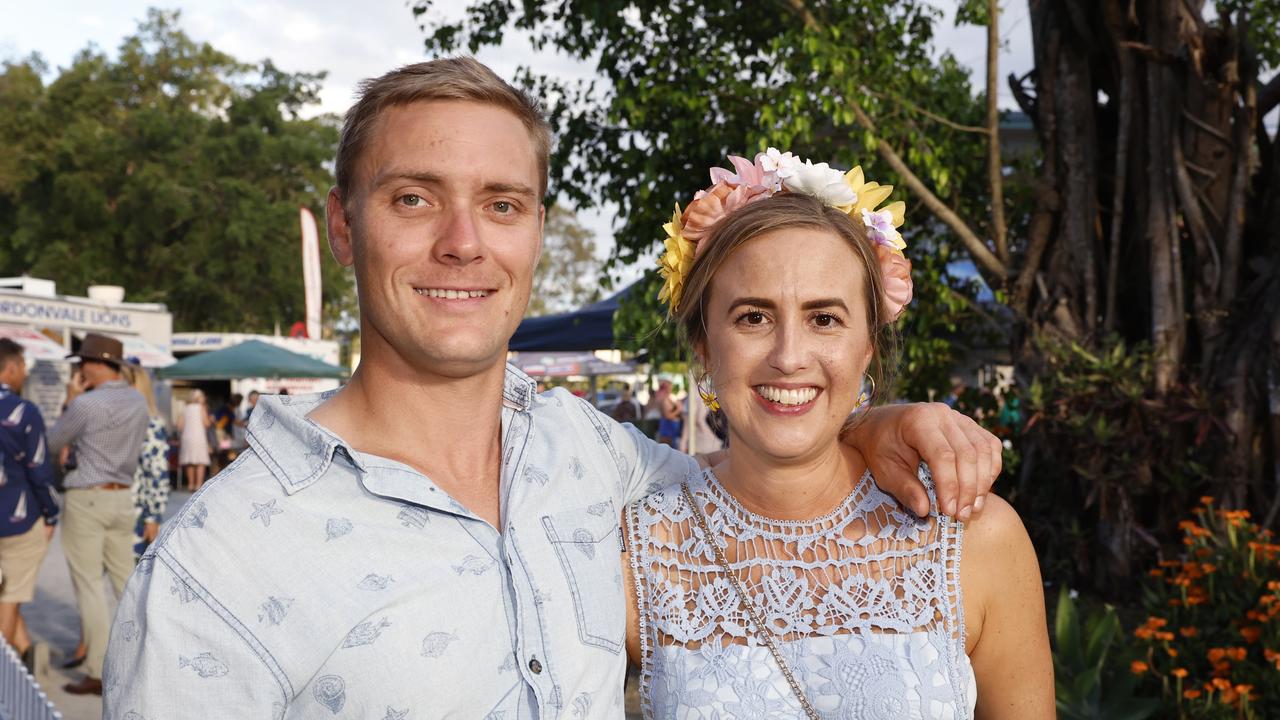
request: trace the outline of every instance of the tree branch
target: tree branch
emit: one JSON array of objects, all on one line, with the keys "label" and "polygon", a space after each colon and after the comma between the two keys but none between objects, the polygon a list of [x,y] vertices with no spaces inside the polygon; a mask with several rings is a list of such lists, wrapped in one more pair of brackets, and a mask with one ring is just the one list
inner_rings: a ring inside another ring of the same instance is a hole
[{"label": "tree branch", "polygon": [[1181,111],[1183,117],[1196,126],[1196,127],[1230,147],[1233,145],[1232,140],[1216,128],[1209,125],[1202,120],[1196,117],[1184,107]]},{"label": "tree branch", "polygon": [[1000,149],[998,95],[999,11],[998,0],[988,0],[987,67],[987,119],[988,149],[987,165],[991,204],[992,234],[997,256],[1002,264],[1007,267],[1011,261],[1007,240],[1007,229],[1004,205],[1002,162]]},{"label": "tree branch", "polygon": [[1132,125],[1133,87],[1134,83],[1132,58],[1127,50],[1119,49],[1120,73],[1118,139],[1110,235],[1104,322],[1104,330],[1109,333],[1115,330],[1117,321],[1117,302],[1120,247],[1123,235],[1124,207],[1128,166],[1128,158]]},{"label": "tree branch", "polygon": [[909,111],[919,114],[938,123],[961,132],[986,135],[991,134],[988,127],[971,126],[958,123],[920,107],[902,98],[873,90],[865,86],[860,86],[860,90],[866,94],[879,98],[903,107]]},{"label": "tree branch", "polygon": [[[903,178],[907,186],[936,217],[955,232],[977,264],[993,276],[1003,280],[1009,276],[1009,270],[955,212],[935,195],[910,169],[893,148],[885,140],[876,137],[877,151],[881,158]],[[874,135],[877,133],[875,125],[855,98],[850,98],[848,102],[859,123]]]},{"label": "tree branch", "polygon": [[1257,91],[1258,112],[1258,117],[1265,117],[1276,105],[1280,104],[1280,71],[1273,78],[1264,85],[1260,86]]},{"label": "tree branch", "polygon": [[[877,151],[881,158],[901,176],[908,187],[936,217],[955,232],[978,265],[993,276],[1003,281],[1009,274],[1009,270],[955,212],[937,197],[910,169],[897,152],[885,140],[876,137]],[[803,0],[790,0],[792,8],[802,19],[807,30],[820,33],[821,27]],[[878,134],[875,125],[855,97],[847,100],[859,123],[874,135]]]}]

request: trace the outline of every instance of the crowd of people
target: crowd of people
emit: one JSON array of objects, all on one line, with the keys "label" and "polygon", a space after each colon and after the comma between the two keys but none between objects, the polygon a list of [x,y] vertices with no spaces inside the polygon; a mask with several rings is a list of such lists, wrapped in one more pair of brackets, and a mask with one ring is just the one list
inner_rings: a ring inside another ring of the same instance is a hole
[{"label": "crowd of people", "polygon": [[203,392],[197,388],[189,395],[172,437],[166,416],[159,409],[150,372],[125,358],[120,340],[89,333],[71,359],[75,362],[63,411],[48,428],[38,407],[21,397],[27,367],[22,346],[9,339],[0,339],[0,453],[4,464],[0,482],[0,633],[33,672],[40,659],[18,607],[33,600],[37,574],[57,525],[62,525],[62,543],[74,589],[81,626],[81,641],[62,666],[67,669],[83,667],[84,678],[63,688],[71,694],[101,693],[102,668],[110,624],[103,580],[105,574],[118,596],[146,548],[157,539],[171,489],[171,469],[180,467],[188,492],[199,489],[213,464],[227,460],[244,445],[244,425],[259,395],[250,392],[247,412],[238,412],[242,397],[235,395],[211,414]]}]

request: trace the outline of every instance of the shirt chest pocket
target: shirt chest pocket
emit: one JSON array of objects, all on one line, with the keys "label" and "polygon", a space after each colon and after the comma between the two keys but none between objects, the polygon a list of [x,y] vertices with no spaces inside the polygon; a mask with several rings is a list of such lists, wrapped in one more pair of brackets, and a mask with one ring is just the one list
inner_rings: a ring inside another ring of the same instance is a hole
[{"label": "shirt chest pocket", "polygon": [[548,539],[558,558],[572,596],[580,640],[585,644],[617,653],[623,648],[626,618],[620,564],[619,515],[612,502],[606,500],[584,508],[563,511],[543,516],[542,523]]}]

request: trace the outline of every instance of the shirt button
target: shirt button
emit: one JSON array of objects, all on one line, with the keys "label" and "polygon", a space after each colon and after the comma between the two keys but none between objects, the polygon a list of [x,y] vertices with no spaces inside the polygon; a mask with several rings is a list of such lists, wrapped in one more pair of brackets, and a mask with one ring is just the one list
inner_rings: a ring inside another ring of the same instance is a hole
[{"label": "shirt button", "polygon": [[536,675],[540,674],[542,671],[542,663],[535,657],[529,660],[528,666],[530,671]]}]

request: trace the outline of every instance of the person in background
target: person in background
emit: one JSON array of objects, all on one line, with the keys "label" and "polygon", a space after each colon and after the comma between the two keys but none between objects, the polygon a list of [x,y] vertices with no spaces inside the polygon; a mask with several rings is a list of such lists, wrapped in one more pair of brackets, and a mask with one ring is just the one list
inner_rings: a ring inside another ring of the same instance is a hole
[{"label": "person in background", "polygon": [[259,393],[256,389],[247,393],[247,401],[248,405],[243,414],[243,418],[236,423],[241,427],[246,427],[257,404],[259,396]]},{"label": "person in background", "polygon": [[671,381],[667,380],[662,380],[651,404],[655,404],[659,412],[659,421],[656,440],[661,443],[674,447],[678,449],[682,431],[683,409],[674,394]]},{"label": "person in background", "polygon": [[237,420],[239,406],[243,399],[241,395],[237,393],[231,395],[212,415],[216,435],[218,442],[217,449],[222,450],[230,448],[232,444],[234,427]]},{"label": "person in background", "polygon": [[33,600],[39,567],[46,553],[58,519],[59,510],[53,485],[53,469],[48,455],[43,419],[37,407],[19,396],[27,374],[22,346],[7,338],[0,338],[0,634],[22,657],[29,670],[34,667],[34,648],[19,612],[19,605]]},{"label": "person in background", "polygon": [[690,454],[710,453],[723,449],[725,441],[716,433],[716,421],[715,414],[707,405],[700,393],[689,392],[686,399],[684,416],[687,420],[683,425],[681,442],[683,451]]},{"label": "person in background", "polygon": [[187,491],[197,491],[204,483],[211,459],[208,437],[208,430],[212,425],[203,391],[196,389],[192,394],[179,419],[178,426],[180,437],[179,463],[183,468]]},{"label": "person in background", "polygon": [[130,489],[149,420],[146,399],[122,379],[123,345],[118,339],[91,333],[85,337],[78,352],[70,356],[79,362],[68,386],[66,408],[48,434],[49,450],[56,453],[69,446],[74,448],[77,464],[65,477],[66,499],[62,541],[75,591],[87,653],[84,663],[86,677],[63,688],[70,694],[102,694],[101,678],[110,625],[103,585],[103,573],[109,575],[116,594],[121,592],[134,565],[132,549],[134,513]]},{"label": "person in background", "polygon": [[146,400],[150,417],[134,477],[132,489],[135,511],[134,554],[139,557],[158,535],[161,519],[166,509],[169,493],[168,466],[166,456],[168,444],[168,434],[155,400],[151,378],[144,368],[133,366],[126,366],[128,381]]},{"label": "person in background", "polygon": [[624,387],[621,393],[621,397],[613,409],[611,415],[613,419],[619,422],[636,422],[640,417],[640,405],[633,397],[631,387]]}]

